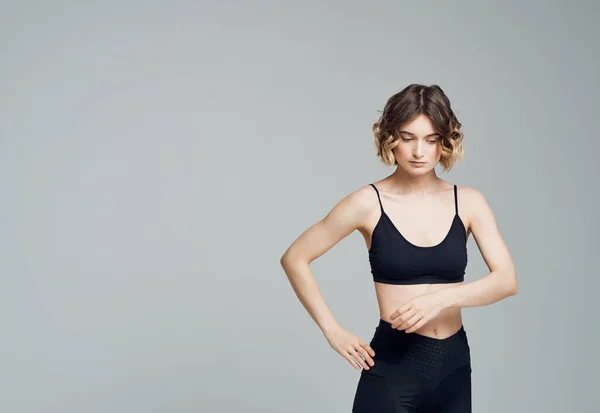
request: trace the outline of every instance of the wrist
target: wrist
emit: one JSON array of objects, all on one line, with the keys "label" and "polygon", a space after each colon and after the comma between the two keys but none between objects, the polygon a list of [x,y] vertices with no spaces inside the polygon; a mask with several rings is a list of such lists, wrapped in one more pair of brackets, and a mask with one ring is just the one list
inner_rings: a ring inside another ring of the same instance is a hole
[{"label": "wrist", "polygon": [[337,322],[331,322],[333,323],[329,323],[322,326],[320,326],[320,328],[323,334],[326,336],[332,332],[340,328],[339,324],[335,323]]},{"label": "wrist", "polygon": [[455,291],[456,293],[456,287],[452,286],[454,287],[444,288],[437,291],[436,292],[444,310],[447,309],[457,307]]}]

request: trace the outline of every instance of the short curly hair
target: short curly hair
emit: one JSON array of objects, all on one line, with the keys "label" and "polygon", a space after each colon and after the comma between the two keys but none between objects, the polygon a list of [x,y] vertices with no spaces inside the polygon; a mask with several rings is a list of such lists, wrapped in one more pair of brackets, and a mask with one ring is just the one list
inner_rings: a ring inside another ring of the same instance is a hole
[{"label": "short curly hair", "polygon": [[397,131],[406,123],[411,121],[420,114],[426,115],[432,122],[436,131],[442,135],[438,142],[441,147],[441,157],[440,162],[444,172],[448,172],[457,160],[462,159],[464,153],[462,144],[463,134],[460,130],[462,125],[457,119],[451,107],[449,99],[438,85],[430,85],[412,84],[389,98],[379,119],[372,127],[378,157],[388,166],[397,165],[393,150],[399,144],[399,137]]}]

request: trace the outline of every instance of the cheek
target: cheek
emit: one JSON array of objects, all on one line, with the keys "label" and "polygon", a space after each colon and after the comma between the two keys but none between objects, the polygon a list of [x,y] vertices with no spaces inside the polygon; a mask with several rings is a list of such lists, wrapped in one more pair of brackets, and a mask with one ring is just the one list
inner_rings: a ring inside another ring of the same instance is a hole
[{"label": "cheek", "polygon": [[407,145],[398,145],[393,151],[396,156],[404,157],[409,156],[411,156],[412,152],[410,148],[409,149]]}]

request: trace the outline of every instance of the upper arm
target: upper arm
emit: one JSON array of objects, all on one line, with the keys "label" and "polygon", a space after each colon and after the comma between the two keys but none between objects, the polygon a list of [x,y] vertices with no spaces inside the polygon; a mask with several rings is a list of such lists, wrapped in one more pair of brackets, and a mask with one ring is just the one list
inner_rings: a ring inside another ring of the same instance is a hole
[{"label": "upper arm", "polygon": [[329,211],[325,217],[305,230],[290,246],[281,258],[282,262],[291,258],[309,263],[325,253],[337,243],[357,229],[361,228],[364,224],[369,214],[373,209],[373,198],[368,195],[366,186],[346,196],[341,200]]},{"label": "upper arm", "polygon": [[515,268],[508,249],[499,231],[495,217],[487,200],[481,192],[472,188],[468,188],[469,209],[470,223],[471,231],[483,258],[490,271],[508,268]]}]

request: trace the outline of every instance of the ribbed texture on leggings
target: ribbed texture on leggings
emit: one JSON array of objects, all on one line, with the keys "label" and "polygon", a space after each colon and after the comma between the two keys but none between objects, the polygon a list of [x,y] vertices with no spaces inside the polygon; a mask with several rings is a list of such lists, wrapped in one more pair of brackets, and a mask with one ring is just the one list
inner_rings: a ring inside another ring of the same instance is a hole
[{"label": "ribbed texture on leggings", "polygon": [[425,371],[436,379],[442,379],[455,369],[471,362],[469,344],[464,326],[451,336],[441,339],[425,336],[415,333],[407,333],[403,330],[395,330],[388,321],[380,319],[370,344],[379,359],[385,362],[408,365]]}]

